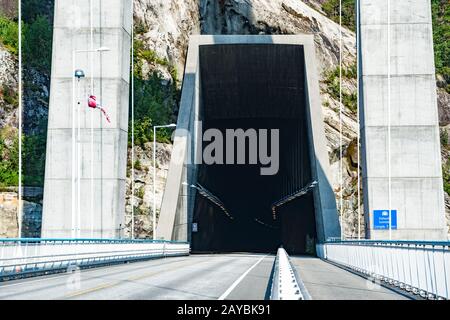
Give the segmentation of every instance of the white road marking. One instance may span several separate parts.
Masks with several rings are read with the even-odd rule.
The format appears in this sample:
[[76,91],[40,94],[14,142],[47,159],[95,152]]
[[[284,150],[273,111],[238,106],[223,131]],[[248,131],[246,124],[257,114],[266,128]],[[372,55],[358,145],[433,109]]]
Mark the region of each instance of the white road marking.
[[218,298],[218,300],[225,300],[228,296],[251,271],[264,259],[269,255],[265,255],[260,259],[253,265],[243,274]]

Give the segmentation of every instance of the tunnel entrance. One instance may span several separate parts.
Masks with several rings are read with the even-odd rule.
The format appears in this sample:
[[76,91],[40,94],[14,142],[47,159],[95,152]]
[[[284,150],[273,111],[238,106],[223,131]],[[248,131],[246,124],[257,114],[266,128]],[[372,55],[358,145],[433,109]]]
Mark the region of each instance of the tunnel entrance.
[[[256,129],[279,130],[279,171],[273,175],[261,175],[261,164],[203,164],[198,166],[197,183],[222,203],[223,209],[207,197],[197,192],[194,207],[192,221],[197,227],[192,233],[192,252],[274,252],[282,244],[290,254],[313,253],[316,231],[314,201],[312,192],[294,199],[277,208],[274,215],[272,205],[277,201],[302,189],[312,182],[305,72],[305,62],[303,45],[267,44],[228,44],[223,45],[203,45],[199,47],[200,75],[200,116],[203,133],[212,128],[224,133],[228,129]],[[247,139],[245,148],[248,152],[249,147]]]

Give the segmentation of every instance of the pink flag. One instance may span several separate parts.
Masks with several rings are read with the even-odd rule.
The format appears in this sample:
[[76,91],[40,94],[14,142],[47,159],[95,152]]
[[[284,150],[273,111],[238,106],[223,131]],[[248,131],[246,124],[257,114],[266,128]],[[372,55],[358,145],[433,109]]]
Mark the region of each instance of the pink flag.
[[102,113],[103,113],[105,117],[109,124],[110,122],[111,124],[110,118],[106,112],[106,110],[97,102],[96,97],[97,96],[91,95],[90,94],[88,101],[88,107],[91,108],[96,109],[100,109]]

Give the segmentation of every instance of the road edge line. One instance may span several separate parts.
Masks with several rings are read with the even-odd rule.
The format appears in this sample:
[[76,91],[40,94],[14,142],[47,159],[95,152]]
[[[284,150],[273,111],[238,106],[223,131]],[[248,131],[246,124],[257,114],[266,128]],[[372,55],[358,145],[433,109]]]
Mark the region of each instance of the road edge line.
[[239,284],[260,262],[267,257],[269,256],[267,255],[266,255],[261,258],[254,264],[245,272],[235,281],[233,283],[218,299],[219,300],[225,300],[228,296]]

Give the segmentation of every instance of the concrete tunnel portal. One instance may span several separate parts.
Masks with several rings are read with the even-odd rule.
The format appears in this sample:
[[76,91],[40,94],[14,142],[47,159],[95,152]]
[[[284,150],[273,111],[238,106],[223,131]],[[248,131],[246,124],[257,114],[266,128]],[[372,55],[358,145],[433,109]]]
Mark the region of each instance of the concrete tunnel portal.
[[[315,253],[315,244],[340,235],[335,196],[330,182],[329,161],[320,100],[319,84],[315,59],[314,37],[310,35],[244,36],[191,36],[188,52],[177,126],[167,181],[156,232],[159,240],[190,241],[192,252],[274,252],[282,244],[290,254]],[[217,138],[206,137],[211,130],[224,142],[211,148]],[[223,161],[205,161],[207,151]],[[232,136],[230,146],[228,131],[246,133],[241,137]],[[263,161],[264,152],[276,166]],[[273,172],[263,174],[262,170],[275,168]]]
[[[207,45],[199,47],[201,96],[200,113],[203,133],[211,128],[220,130],[225,138],[227,129],[256,129],[279,130],[279,171],[274,175],[261,175],[261,164],[248,164],[249,139],[246,140],[246,164],[200,164],[197,170],[197,182],[220,200],[231,216],[226,215],[221,208],[199,193],[196,196],[192,220],[199,227],[192,235],[192,252],[274,252],[281,244],[292,253],[305,253],[314,251],[314,239],[316,239],[314,202],[312,192],[300,197],[278,208],[274,217],[271,205],[286,196],[292,194],[308,185],[312,181],[305,82],[305,63],[303,46],[294,45],[242,44],[232,45]],[[224,159],[227,151],[224,147]]]

